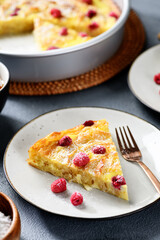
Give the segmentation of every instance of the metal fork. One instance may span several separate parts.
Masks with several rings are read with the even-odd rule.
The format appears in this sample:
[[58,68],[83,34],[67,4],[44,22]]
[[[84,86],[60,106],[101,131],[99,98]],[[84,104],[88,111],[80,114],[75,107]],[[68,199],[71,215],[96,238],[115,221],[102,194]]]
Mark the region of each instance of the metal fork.
[[132,144],[131,142],[124,127],[123,128],[123,133],[120,127],[119,128],[121,134],[122,140],[121,142],[117,129],[118,128],[115,128],[116,134],[117,139],[120,151],[122,155],[125,160],[133,162],[137,162],[142,168],[151,181],[154,186],[159,194],[160,194],[160,183],[158,180],[148,167],[141,161],[142,155],[140,149],[139,149],[137,144],[128,126],[127,127],[130,137],[131,141],[132,139]]

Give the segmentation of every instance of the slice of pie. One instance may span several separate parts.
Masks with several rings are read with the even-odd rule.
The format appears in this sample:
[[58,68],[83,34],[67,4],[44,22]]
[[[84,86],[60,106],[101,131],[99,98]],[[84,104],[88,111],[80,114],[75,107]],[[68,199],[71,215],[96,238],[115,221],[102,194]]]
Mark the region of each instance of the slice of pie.
[[0,5],[0,35],[15,34],[30,32],[33,30],[33,20],[36,15],[37,14],[41,11],[42,5],[40,5],[40,1],[35,1],[17,0],[1,0]]
[[54,132],[36,142],[29,150],[29,159],[27,160],[30,165],[39,169],[50,173],[56,176],[65,178],[66,179],[83,185],[88,190],[91,188],[96,188],[105,192],[107,192],[123,199],[128,200],[127,187],[122,171],[115,145],[112,140],[106,120],[92,121],[91,120],[84,123],[71,129],[70,129],[59,132]]
[[43,50],[49,50],[59,48],[63,48],[73,46],[87,41],[91,39],[91,37],[87,34],[83,32],[77,32],[74,30],[66,27],[55,25],[50,22],[40,18],[36,18],[34,22],[34,35],[35,41],[40,49]]

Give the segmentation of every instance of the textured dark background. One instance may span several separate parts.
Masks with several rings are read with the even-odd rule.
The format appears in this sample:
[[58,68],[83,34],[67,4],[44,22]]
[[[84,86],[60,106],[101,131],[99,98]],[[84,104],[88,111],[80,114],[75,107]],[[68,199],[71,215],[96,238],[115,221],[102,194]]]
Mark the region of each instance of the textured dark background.
[[[8,183],[4,175],[3,168],[3,154],[6,146],[11,137],[16,133],[16,131],[26,123],[39,115],[52,110],[60,108],[76,106],[101,106],[123,110],[136,115],[146,120],[160,128],[160,115],[146,107],[142,104],[133,96],[128,87],[127,82],[128,68],[118,75],[105,83],[89,89],[74,93],[54,96],[34,97],[21,97],[10,96],[0,116],[0,190],[10,196],[16,204],[20,213],[21,221],[22,225],[21,240],[25,240],[76,239],[116,239],[120,240],[137,239],[144,240],[151,239],[156,240],[160,239],[160,202],[157,202],[146,209],[130,216],[112,220],[84,220],[64,217],[48,213],[33,206],[17,195]],[[159,43],[157,39],[157,33],[160,32],[160,0],[132,0],[132,7],[138,14],[144,25],[146,33],[146,40],[145,49]]]

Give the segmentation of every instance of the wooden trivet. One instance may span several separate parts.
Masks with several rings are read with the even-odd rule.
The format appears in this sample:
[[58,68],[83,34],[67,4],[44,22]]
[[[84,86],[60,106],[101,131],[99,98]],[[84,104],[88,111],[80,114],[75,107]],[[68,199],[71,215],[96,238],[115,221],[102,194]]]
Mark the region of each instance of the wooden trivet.
[[145,34],[143,26],[140,20],[136,14],[132,9],[130,14],[125,26],[124,37],[122,44],[120,48],[114,56],[109,60],[100,66],[89,72],[78,76],[62,80],[57,81],[45,82],[41,82],[37,83],[31,82],[23,83],[25,82],[11,82],[9,93],[15,95],[26,95],[30,96],[37,95],[47,95],[60,94],[64,93],[73,92],[91,87],[100,84],[113,77],[131,63],[138,55],[141,51],[144,45],[145,39]]

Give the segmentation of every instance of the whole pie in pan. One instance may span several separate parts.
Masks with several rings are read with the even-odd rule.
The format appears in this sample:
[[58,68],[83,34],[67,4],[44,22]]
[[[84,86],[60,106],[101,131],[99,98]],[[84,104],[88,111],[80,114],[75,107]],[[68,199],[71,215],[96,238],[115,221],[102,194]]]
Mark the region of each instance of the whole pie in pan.
[[117,151],[114,143],[112,140],[106,120],[102,119],[103,120],[94,121],[90,120],[73,128],[58,132],[54,132],[36,142],[29,150],[29,155],[28,164],[43,171],[48,172],[56,176],[65,178],[66,180],[75,182],[83,185],[88,190],[95,188],[114,195],[123,199],[128,200],[127,186],[123,174]]
[[[45,38],[45,42],[47,42],[47,36],[45,35],[47,30],[49,37],[48,42],[50,42],[50,35],[56,41],[58,37],[58,41],[56,43],[62,42],[65,44],[58,44],[62,47],[68,47],[72,45],[78,44],[91,39],[91,37],[95,37],[111,28],[116,22],[120,15],[120,11],[116,4],[111,0],[0,0],[0,36],[7,35],[20,34],[28,32],[32,32],[34,29],[37,34],[37,26],[39,26],[36,21],[47,22],[43,25],[44,33],[38,35],[38,39],[35,33],[35,39],[39,46],[41,50],[55,49],[59,48],[58,45],[53,45],[48,46],[47,44],[47,48],[40,44],[39,43],[43,42],[43,38]],[[70,34],[62,35],[61,34],[57,35],[56,29],[53,33],[53,28],[49,26],[49,21],[56,28],[60,27],[66,28],[68,32],[74,31],[77,32],[77,41],[72,41],[68,40]],[[66,35],[65,41],[61,40]]]

